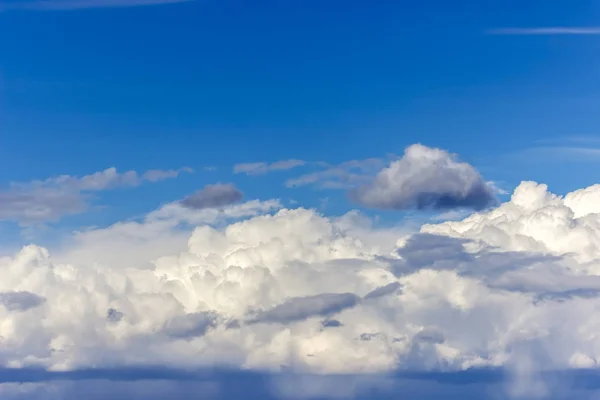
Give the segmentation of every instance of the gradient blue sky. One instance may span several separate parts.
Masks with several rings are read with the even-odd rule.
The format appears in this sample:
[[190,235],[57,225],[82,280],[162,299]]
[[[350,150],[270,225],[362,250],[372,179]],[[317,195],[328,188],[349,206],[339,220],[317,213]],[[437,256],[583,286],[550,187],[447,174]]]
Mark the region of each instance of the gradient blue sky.
[[[284,206],[316,208],[327,215],[339,215],[360,206],[350,201],[344,190],[313,186],[287,187],[286,181],[353,160],[364,167],[368,158],[378,165],[418,143],[456,153],[500,189],[499,198],[504,201],[523,179],[543,182],[560,195],[598,182],[600,151],[600,2],[596,0],[425,0],[421,1],[279,0],[0,0],[0,236],[0,256],[29,241],[52,246],[71,236],[69,232],[141,217],[165,204],[177,201],[210,183],[232,183],[250,199],[280,199]],[[80,181],[61,178],[50,185],[74,185],[61,195],[75,206],[73,213],[62,211],[61,218],[38,225],[20,224],[8,217],[8,203],[19,206],[21,194],[54,196],[53,190],[38,193],[39,181],[63,175],[82,177],[113,167],[121,172],[193,168],[156,183],[149,177],[137,188],[124,181],[93,191],[94,198],[78,197]],[[422,398],[493,396],[505,382],[492,371],[484,375],[452,374],[447,382],[435,374],[404,382],[400,389]],[[362,210],[384,225],[430,222],[433,212]],[[593,398],[598,374],[570,379],[563,392],[551,391],[551,398]],[[239,163],[272,162],[303,159],[308,164],[255,176],[234,172]],[[24,370],[28,377],[13,376],[11,370],[0,369],[0,383],[26,380],[53,381],[61,375]],[[229,397],[265,392],[266,383],[260,380],[246,382],[249,392],[223,379]],[[119,237],[93,254],[105,255],[121,244],[128,250],[128,243]],[[72,399],[91,389],[86,384],[68,389]],[[66,377],[74,381],[105,378],[84,374]],[[132,398],[127,390],[116,389],[114,398]],[[214,190],[234,190],[227,195],[236,199],[235,187],[218,187]],[[149,246],[162,245],[160,234]],[[45,299],[30,293],[29,302]],[[173,229],[175,239],[185,242]]]
[[[598,147],[600,84],[600,36],[577,34],[564,35],[494,34],[490,30],[507,28],[588,27],[599,24],[600,3],[593,1],[420,1],[276,1],[206,0],[136,7],[96,7],[45,9],[33,0],[3,0],[0,18],[0,158],[5,166],[0,171],[1,186],[13,181],[24,182],[62,174],[85,175],[114,166],[120,171],[193,167],[197,173],[130,191],[103,192],[100,203],[108,208],[62,221],[70,226],[104,224],[146,212],[165,202],[173,201],[210,182],[235,182],[249,198],[297,199],[304,206],[318,207],[326,197],[329,211],[337,214],[352,208],[340,191],[285,188],[281,182],[304,172],[297,169],[251,178],[232,174],[232,165],[243,162],[271,162],[290,158],[333,163],[401,153],[406,146],[417,142],[455,152],[509,192],[524,178],[544,182],[559,194],[597,181],[595,153],[582,158],[576,149]],[[551,145],[552,151],[530,150]],[[215,166],[217,171],[203,171],[206,166]],[[53,0],[46,4],[66,4]],[[107,3],[97,0],[87,5]]]

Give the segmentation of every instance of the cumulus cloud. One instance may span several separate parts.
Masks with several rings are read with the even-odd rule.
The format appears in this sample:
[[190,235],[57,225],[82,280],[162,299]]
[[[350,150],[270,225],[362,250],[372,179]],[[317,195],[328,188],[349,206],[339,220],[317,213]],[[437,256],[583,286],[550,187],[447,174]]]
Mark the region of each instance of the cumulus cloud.
[[[594,317],[600,304],[600,201],[600,184],[559,197],[542,185],[525,181],[514,191],[511,200],[490,211],[476,213],[462,220],[426,225],[415,234],[399,229],[379,229],[355,212],[338,218],[324,216],[310,209],[285,209],[268,202],[249,202],[216,209],[189,209],[176,202],[162,207],[137,223],[128,222],[88,234],[85,241],[70,244],[83,249],[78,256],[52,258],[48,250],[30,245],[11,257],[0,259],[2,304],[0,308],[1,366],[16,368],[43,368],[55,371],[161,365],[179,369],[214,367],[353,374],[398,371],[459,371],[482,367],[504,367],[519,371],[596,367],[600,359],[600,319]],[[179,234],[180,224],[196,225],[181,252],[161,247],[162,253],[144,254],[155,259],[150,265],[117,262],[129,252],[141,253],[145,242],[159,248],[161,240]],[[98,261],[106,252],[115,256],[115,263]]]
[[208,185],[182,200],[181,204],[185,207],[199,210],[209,208],[218,208],[240,202],[243,200],[243,193],[232,184],[219,184]]
[[482,209],[496,203],[494,188],[483,180],[479,173],[469,164],[458,161],[455,156],[443,150],[432,148],[417,144],[409,147],[405,150],[404,156],[379,172],[372,181],[351,192],[351,198],[364,206],[382,209],[443,209],[463,208]]
[[76,232],[53,254],[58,262],[77,265],[86,264],[103,265],[119,270],[127,268],[150,268],[155,260],[162,256],[181,253],[187,248],[191,230],[196,226],[214,226],[273,212],[281,208],[281,204],[277,199],[263,201],[253,200],[220,208],[189,209],[178,202],[168,203],[150,213],[140,220],[118,222],[105,228],[92,228]]
[[284,160],[271,163],[260,162],[254,163],[243,163],[234,165],[233,169],[234,173],[244,173],[248,175],[258,175],[263,174],[274,171],[288,170],[291,169],[306,165],[307,163],[306,161],[294,159],[290,159],[288,160]]
[[25,183],[11,183],[8,188],[0,192],[0,221],[16,221],[23,225],[45,222],[54,222],[67,215],[78,214],[88,210],[91,193],[120,188],[135,187],[140,185],[144,182],[157,182],[162,180],[175,178],[182,172],[192,172],[191,168],[183,168],[179,170],[150,170],[141,175],[134,171],[118,172],[115,167],[80,177],[68,175],[63,175]]

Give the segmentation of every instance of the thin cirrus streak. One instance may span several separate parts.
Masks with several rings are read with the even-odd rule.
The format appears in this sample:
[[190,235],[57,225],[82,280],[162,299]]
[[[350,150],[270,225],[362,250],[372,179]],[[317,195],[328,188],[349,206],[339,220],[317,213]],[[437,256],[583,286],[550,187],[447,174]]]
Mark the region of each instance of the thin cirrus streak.
[[600,26],[594,26],[590,27],[552,27],[530,28],[509,28],[493,29],[488,31],[489,34],[502,35],[600,35]]

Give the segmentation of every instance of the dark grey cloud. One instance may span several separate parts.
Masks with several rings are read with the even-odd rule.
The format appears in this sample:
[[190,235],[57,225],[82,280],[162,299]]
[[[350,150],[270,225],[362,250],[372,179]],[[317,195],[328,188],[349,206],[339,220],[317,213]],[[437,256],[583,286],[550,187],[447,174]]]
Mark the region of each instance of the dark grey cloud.
[[370,341],[376,339],[385,337],[380,333],[362,333],[359,337],[358,339],[362,341]]
[[555,292],[545,292],[540,294],[535,297],[534,302],[535,304],[546,301],[564,302],[576,298],[593,298],[600,297],[600,288],[576,288],[578,289],[573,289]]
[[439,344],[444,343],[445,339],[443,333],[437,329],[427,328],[417,333],[413,339],[413,341],[423,343],[435,344]]
[[197,210],[201,209],[214,208],[218,208],[241,202],[243,199],[243,193],[232,184],[223,184],[220,183],[212,185],[208,185],[180,201],[184,207]]
[[280,323],[285,324],[303,320],[317,316],[330,316],[357,305],[361,301],[357,295],[349,293],[324,293],[319,295],[304,297],[299,297],[291,298],[282,304],[276,306],[272,309],[260,312],[249,323]]
[[493,186],[484,181],[480,174],[469,164],[458,161],[455,156],[443,150],[416,144],[407,148],[402,158],[393,162],[387,167],[380,171],[371,182],[351,191],[349,195],[352,200],[366,207],[395,210],[418,209],[445,210],[459,208],[464,208],[480,210],[497,203]]
[[334,328],[343,326],[343,325],[339,320],[333,319],[325,319],[327,320],[323,320],[321,324],[323,328]]
[[18,312],[26,311],[30,309],[35,308],[41,305],[45,302],[45,298],[40,296],[36,294],[25,291],[19,291],[17,292],[8,292],[0,293],[0,302],[7,310],[12,311],[20,311]]
[[[464,246],[469,243],[474,244],[471,240],[428,234],[417,234],[412,236],[396,251],[400,259],[386,259],[392,272],[397,276],[401,276],[411,274],[422,269],[454,271],[462,276],[479,280],[491,288],[522,293],[531,296],[533,304],[548,301],[563,302],[579,298],[591,298],[600,297],[600,276],[581,275],[567,271],[562,264],[564,262],[563,257],[537,253],[519,252],[497,252],[492,248],[485,247],[476,251],[469,252]],[[376,289],[372,293],[389,290],[384,287]]]
[[211,328],[217,325],[218,314],[211,312],[198,312],[176,317],[167,322],[164,327],[164,333],[173,338],[186,339],[202,336]]
[[445,269],[449,270],[460,269],[462,263],[469,265],[474,260],[473,255],[465,251],[464,244],[470,242],[466,240],[430,234],[415,234],[408,239],[404,245],[397,250],[397,254],[403,259],[394,263],[392,270],[397,276],[401,275],[410,274],[420,269],[426,268],[433,269]]
[[401,289],[402,285],[398,282],[393,282],[386,285],[375,289],[369,293],[365,297],[364,295],[364,300],[374,299],[382,297],[396,293]]
[[110,322],[115,323],[121,321],[124,315],[124,314],[116,309],[112,308],[111,308],[107,310],[107,320]]

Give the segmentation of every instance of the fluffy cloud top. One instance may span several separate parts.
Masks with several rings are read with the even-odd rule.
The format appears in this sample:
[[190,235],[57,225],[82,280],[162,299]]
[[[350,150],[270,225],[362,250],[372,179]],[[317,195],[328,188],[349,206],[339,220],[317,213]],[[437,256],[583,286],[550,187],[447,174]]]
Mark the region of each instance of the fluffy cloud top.
[[486,183],[477,171],[469,164],[457,161],[455,157],[446,151],[417,144],[407,148],[402,158],[391,163],[388,167],[381,170],[371,182],[353,191],[351,197],[356,201],[364,206],[382,209],[438,209],[469,208],[480,210],[496,203],[493,187]]
[[[96,250],[56,262],[44,248],[27,246],[13,257],[0,259],[3,277],[0,283],[0,335],[3,339],[0,360],[2,367],[39,366],[56,370],[132,365],[164,365],[177,368],[219,366],[276,370],[288,368],[317,373],[358,373],[397,370],[462,370],[473,367],[522,365],[549,368],[595,367],[600,360],[600,319],[595,317],[600,300],[600,185],[559,197],[548,192],[545,186],[526,181],[516,189],[510,201],[486,213],[477,213],[461,221],[424,226],[420,232],[408,235],[398,230],[377,230],[353,213],[339,218],[327,218],[307,209],[282,209],[272,213],[273,207],[241,204],[223,208],[218,215],[256,215],[220,228],[213,226],[212,210],[189,210],[177,204],[168,205],[148,216],[143,224],[115,226],[87,237],[87,245],[97,240]],[[158,257],[139,251],[158,232],[172,232],[184,217],[197,225],[183,252]],[[128,251],[146,255],[153,268],[99,262],[95,254],[110,252],[116,257],[127,257]],[[105,238],[119,234],[119,248]],[[263,215],[242,213],[251,209]]]

